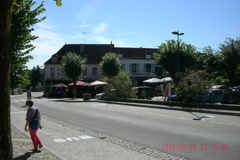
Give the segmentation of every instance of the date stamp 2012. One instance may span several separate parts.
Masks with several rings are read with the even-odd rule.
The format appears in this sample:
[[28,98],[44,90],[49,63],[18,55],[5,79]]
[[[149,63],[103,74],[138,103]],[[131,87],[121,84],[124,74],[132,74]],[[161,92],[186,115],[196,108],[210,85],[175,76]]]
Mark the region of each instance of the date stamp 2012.
[[204,151],[205,150],[228,150],[228,144],[209,144],[211,145],[205,144],[162,144],[162,150],[184,150],[182,151],[187,150],[200,150]]

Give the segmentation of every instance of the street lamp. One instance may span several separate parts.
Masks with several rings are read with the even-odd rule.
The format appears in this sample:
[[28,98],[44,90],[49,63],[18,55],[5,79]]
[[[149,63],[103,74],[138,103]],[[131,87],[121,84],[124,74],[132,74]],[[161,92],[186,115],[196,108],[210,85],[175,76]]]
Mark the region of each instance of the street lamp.
[[[177,41],[178,41],[178,54],[177,54],[177,72],[178,72],[178,74],[181,74],[179,73],[179,36],[184,35],[184,33],[177,31],[172,32],[172,34],[177,35]],[[179,76],[180,76],[180,75]]]

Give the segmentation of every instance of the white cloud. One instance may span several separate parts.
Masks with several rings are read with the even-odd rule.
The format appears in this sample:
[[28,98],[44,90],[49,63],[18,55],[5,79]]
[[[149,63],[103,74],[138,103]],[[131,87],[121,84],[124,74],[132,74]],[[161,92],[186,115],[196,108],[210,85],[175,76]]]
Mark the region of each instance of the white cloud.
[[91,26],[88,24],[82,24],[80,25],[76,25],[69,27],[72,28],[85,28]]
[[108,27],[109,26],[105,23],[101,23],[100,25],[99,23],[99,27],[98,25],[94,30],[94,32],[100,33],[101,32],[105,32]]
[[35,50],[30,54],[35,55],[46,55],[50,56],[55,53],[59,50],[61,46],[63,46],[65,42],[63,38],[62,38],[60,34],[50,30],[48,30],[44,28],[37,28],[33,33],[33,35],[35,35],[39,37],[39,38],[32,42],[33,45],[36,46]]
[[28,63],[27,64],[28,68],[31,69],[35,66],[38,65],[43,66],[44,62],[45,62],[55,53],[65,44],[65,40],[63,39],[63,35],[60,34],[55,31],[56,27],[54,25],[50,25],[53,23],[46,22],[42,22],[42,23],[37,24],[34,31],[33,30],[32,34],[38,36],[38,38],[30,43],[36,47],[30,54],[35,58]]

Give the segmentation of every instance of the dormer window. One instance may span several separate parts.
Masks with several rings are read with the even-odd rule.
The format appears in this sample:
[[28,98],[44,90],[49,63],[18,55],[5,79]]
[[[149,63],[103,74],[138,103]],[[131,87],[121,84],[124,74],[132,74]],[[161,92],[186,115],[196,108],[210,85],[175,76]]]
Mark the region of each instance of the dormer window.
[[118,58],[120,59],[123,59],[123,54],[118,54]]
[[57,63],[58,59],[58,55],[56,54],[55,53],[52,57],[52,63]]
[[83,63],[87,63],[87,57],[83,57]]
[[151,60],[151,55],[149,54],[146,55],[146,60]]

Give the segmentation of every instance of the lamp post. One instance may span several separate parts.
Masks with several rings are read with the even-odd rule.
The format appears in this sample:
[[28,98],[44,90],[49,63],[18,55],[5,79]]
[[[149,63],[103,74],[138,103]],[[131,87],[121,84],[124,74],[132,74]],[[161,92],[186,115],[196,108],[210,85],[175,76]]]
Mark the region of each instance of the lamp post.
[[177,35],[178,51],[177,58],[177,68],[178,76],[180,76],[179,73],[180,75],[179,71],[180,73],[179,68],[179,42],[180,44],[179,40],[179,36],[183,35],[185,34],[181,32],[181,34],[179,31],[175,31],[173,32],[172,33],[172,34]]

